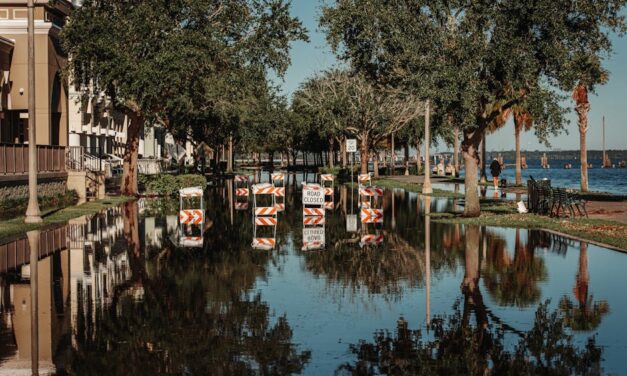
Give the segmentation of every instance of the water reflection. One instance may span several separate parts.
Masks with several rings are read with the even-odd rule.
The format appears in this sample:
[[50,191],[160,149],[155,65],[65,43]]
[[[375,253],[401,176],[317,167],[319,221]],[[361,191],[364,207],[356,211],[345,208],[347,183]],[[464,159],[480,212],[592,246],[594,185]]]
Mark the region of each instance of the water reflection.
[[[335,210],[325,211],[324,249],[303,252],[303,210],[300,186],[291,174],[286,176],[285,209],[277,214],[276,245],[272,251],[253,250],[251,246],[255,226],[251,209],[236,210],[234,203],[248,201],[235,193],[238,184],[220,183],[206,191],[207,207],[202,247],[180,247],[178,207],[160,199],[126,204],[91,217],[78,218],[59,228],[41,231],[37,254],[37,281],[31,278],[27,238],[0,242],[0,370],[30,369],[30,299],[31,283],[37,283],[38,367],[62,374],[248,374],[331,373],[337,370],[356,373],[389,372],[483,373],[516,370],[538,372],[537,356],[553,349],[544,367],[575,373],[594,370],[600,363],[600,349],[586,337],[596,334],[610,370],[621,369],[621,348],[607,338],[608,333],[626,337],[618,317],[625,309],[596,265],[624,267],[627,260],[600,248],[588,253],[587,246],[541,231],[438,224],[429,214],[454,208],[454,200],[441,200],[396,190],[386,190],[374,204],[384,212],[383,223],[358,225],[354,232],[347,229],[350,214],[360,212],[358,191],[345,185],[335,186]],[[379,246],[360,247],[361,236],[378,232],[386,237]],[[360,342],[376,332],[375,341]],[[418,326],[411,331],[408,321]]]

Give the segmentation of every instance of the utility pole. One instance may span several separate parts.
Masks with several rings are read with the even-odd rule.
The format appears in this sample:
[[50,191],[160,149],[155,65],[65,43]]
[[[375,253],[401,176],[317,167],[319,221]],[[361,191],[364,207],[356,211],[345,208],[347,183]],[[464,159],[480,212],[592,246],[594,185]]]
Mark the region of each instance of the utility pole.
[[422,193],[425,194],[432,194],[432,189],[430,179],[430,172],[431,174],[429,150],[430,146],[430,101],[431,100],[427,99],[425,105],[425,130],[424,134],[425,154],[425,164],[424,179]]
[[27,27],[28,37],[28,114],[29,168],[28,172],[29,190],[29,200],[26,214],[25,223],[41,223],[42,221],[37,195],[37,177],[38,167],[36,143],[35,94],[35,51],[34,28],[34,0],[28,0],[27,6],[28,8],[28,23]]
[[30,277],[30,294],[31,300],[30,304],[31,334],[31,367],[32,375],[39,375],[38,368],[39,349],[38,302],[38,260],[39,252],[40,230],[35,230],[27,233],[30,255],[29,259]]

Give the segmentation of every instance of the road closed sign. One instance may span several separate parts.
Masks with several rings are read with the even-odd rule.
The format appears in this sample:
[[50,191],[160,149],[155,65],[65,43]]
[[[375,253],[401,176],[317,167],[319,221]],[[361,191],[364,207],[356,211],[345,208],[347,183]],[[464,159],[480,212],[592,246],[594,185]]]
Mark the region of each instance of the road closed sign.
[[314,228],[308,227],[310,228],[303,228],[303,243],[313,243],[318,242],[321,244],[325,243],[325,227],[318,227]]
[[357,140],[355,139],[347,139],[346,142],[346,151],[352,153],[357,152]]
[[303,191],[303,196],[302,203],[305,205],[324,205],[325,199],[324,190],[320,189],[321,188],[315,189],[309,189],[305,188]]

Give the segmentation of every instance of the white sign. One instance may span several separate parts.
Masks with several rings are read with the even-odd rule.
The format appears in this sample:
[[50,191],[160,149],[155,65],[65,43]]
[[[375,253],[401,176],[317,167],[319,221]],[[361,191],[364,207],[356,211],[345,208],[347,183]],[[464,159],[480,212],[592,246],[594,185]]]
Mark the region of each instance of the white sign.
[[303,189],[303,194],[302,203],[305,205],[324,205],[325,199],[324,190],[320,189]]
[[357,230],[357,215],[353,214],[349,214],[351,215],[347,215],[346,220],[346,224],[347,232],[356,232]]
[[303,243],[319,242],[323,244],[325,243],[325,227],[309,227],[307,228],[303,228]]
[[353,152],[351,153],[357,152],[357,140],[355,139],[347,139],[346,142],[346,151],[349,152]]

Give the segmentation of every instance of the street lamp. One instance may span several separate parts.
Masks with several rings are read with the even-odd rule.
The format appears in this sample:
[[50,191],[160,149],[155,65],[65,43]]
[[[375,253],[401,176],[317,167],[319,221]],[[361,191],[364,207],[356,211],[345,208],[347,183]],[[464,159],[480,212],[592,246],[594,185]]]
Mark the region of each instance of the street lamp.
[[28,23],[27,27],[28,35],[28,113],[29,165],[28,173],[29,193],[29,199],[26,214],[25,223],[41,223],[42,220],[37,197],[37,161],[36,136],[35,127],[36,129],[35,110],[35,51],[34,28],[34,0],[28,0],[27,6],[28,8]]

